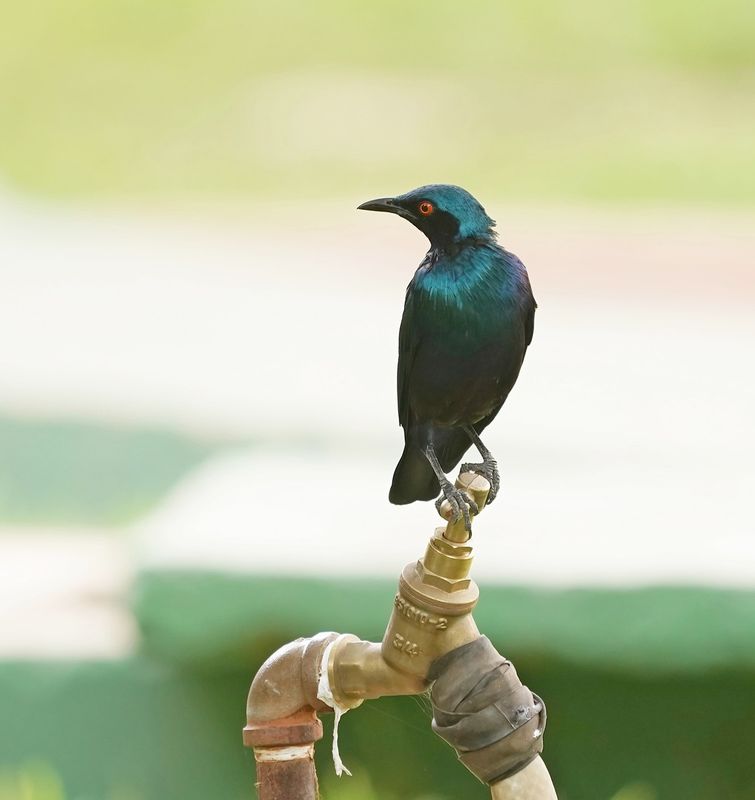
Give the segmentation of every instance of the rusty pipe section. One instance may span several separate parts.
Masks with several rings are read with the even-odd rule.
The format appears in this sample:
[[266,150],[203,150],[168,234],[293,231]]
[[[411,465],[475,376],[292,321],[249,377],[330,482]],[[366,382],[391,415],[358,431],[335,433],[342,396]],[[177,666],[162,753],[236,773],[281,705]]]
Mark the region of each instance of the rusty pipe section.
[[[450,508],[446,502],[440,509],[448,524],[436,529],[423,558],[403,568],[388,625],[381,643],[366,642],[350,634],[323,633],[287,644],[270,657],[256,675],[249,693],[243,743],[254,748],[260,800],[316,800],[318,794],[313,758],[314,742],[322,738],[322,727],[315,712],[331,709],[317,697],[324,679],[334,704],[342,709],[355,708],[365,700],[387,695],[419,694],[428,688],[430,667],[439,658],[481,637],[472,616],[480,592],[469,576],[473,552],[463,522],[450,521]],[[518,773],[491,786],[493,800],[555,800],[556,796],[542,760],[538,757]],[[468,493],[482,510],[490,488],[487,480],[471,472],[459,476],[456,486]]]
[[326,647],[338,637],[336,633],[321,633],[309,638],[301,638],[282,647],[267,659],[255,676],[247,699],[247,724],[243,731],[243,743],[254,749],[259,797],[263,800],[318,800],[317,779],[314,762],[314,745],[323,735],[322,725],[315,711],[328,709],[316,696],[320,666]]

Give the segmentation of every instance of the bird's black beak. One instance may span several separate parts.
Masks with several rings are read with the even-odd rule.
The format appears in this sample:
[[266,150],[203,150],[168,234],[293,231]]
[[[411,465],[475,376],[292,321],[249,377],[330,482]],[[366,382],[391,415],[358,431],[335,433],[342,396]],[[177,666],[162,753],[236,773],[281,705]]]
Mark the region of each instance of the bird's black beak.
[[368,201],[358,206],[358,210],[366,210],[388,212],[397,214],[401,216],[407,216],[406,210],[396,203],[394,198],[379,198],[374,200]]

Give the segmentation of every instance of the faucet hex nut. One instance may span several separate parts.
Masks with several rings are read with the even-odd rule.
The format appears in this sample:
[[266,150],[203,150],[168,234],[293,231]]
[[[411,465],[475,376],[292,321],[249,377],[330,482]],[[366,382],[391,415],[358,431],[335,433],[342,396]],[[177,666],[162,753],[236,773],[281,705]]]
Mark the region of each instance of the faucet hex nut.
[[456,542],[445,539],[445,528],[437,528],[429,542],[423,559],[417,563],[417,571],[423,583],[434,586],[447,592],[456,592],[469,587],[471,583],[469,575],[473,558],[471,545],[463,542]]
[[428,610],[452,616],[464,615],[473,609],[479,598],[479,590],[475,582],[469,578],[453,580],[429,572],[421,561],[406,565],[399,580],[399,591],[411,602]]

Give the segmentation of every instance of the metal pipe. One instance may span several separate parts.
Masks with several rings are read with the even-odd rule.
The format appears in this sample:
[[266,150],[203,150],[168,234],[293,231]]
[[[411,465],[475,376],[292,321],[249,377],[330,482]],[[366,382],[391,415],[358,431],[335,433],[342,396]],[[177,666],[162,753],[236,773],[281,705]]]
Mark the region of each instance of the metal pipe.
[[557,800],[556,792],[547,769],[541,757],[537,756],[533,761],[519,772],[509,778],[495,783],[491,785],[491,800]]
[[284,646],[267,659],[255,676],[247,699],[247,724],[243,732],[244,745],[254,749],[259,797],[263,800],[317,800],[318,794],[314,757],[314,745],[323,735],[322,725],[316,714],[316,710],[327,710],[327,706],[317,699],[317,687],[322,656],[325,649],[338,635],[334,633],[320,633],[313,637],[299,639]]
[[[322,726],[312,709],[278,722],[275,726],[257,730],[253,737],[258,793],[261,800],[318,800],[318,787],[314,761],[314,742],[322,737]],[[285,740],[286,744],[279,744],[280,739]],[[263,746],[268,740],[271,746]]]

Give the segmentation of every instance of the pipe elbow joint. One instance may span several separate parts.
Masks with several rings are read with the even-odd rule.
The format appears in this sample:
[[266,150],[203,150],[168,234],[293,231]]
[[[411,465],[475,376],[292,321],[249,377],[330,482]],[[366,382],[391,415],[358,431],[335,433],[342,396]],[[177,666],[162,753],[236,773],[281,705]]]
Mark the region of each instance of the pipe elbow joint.
[[266,660],[255,676],[248,695],[246,713],[248,726],[258,725],[289,717],[304,709],[330,710],[317,696],[319,674],[323,653],[326,647],[337,638],[338,634],[331,632],[323,632],[311,637],[297,639],[281,647]]

